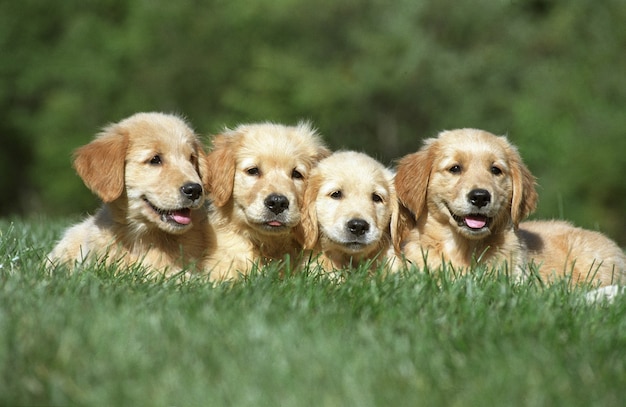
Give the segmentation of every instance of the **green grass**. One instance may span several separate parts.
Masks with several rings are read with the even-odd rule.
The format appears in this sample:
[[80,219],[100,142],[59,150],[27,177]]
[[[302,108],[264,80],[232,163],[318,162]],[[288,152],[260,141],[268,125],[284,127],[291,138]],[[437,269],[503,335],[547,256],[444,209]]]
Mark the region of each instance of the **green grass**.
[[112,268],[98,267],[72,274],[59,271],[49,276],[39,264],[67,222],[40,220],[0,220],[0,405],[312,406],[621,406],[626,398],[626,300],[619,298],[613,305],[587,305],[583,289],[571,289],[564,283],[544,288],[534,283],[514,284],[503,275],[477,268],[473,275],[453,279],[450,272],[425,273],[412,270],[385,278],[356,271],[338,285],[312,272],[278,278],[279,270],[268,269],[237,283],[213,285],[200,278],[183,281],[147,278],[139,268],[120,272]]

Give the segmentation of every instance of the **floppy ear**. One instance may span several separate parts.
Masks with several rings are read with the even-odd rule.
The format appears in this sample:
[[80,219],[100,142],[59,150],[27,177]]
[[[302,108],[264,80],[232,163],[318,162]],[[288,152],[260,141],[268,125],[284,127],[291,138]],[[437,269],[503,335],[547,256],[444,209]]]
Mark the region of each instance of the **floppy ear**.
[[218,135],[213,139],[213,149],[206,157],[206,172],[205,176],[207,188],[211,193],[214,204],[218,207],[224,206],[230,199],[233,193],[236,161],[235,160],[233,143],[230,136]]
[[315,158],[316,162],[318,162],[323,159],[326,158],[332,154],[332,151],[327,148],[323,146],[320,146],[318,149],[317,154]]
[[317,217],[317,209],[315,203],[320,187],[320,179],[314,175],[309,180],[304,195],[302,205],[302,211],[300,225],[302,236],[304,249],[313,249],[317,243],[319,236],[319,227]]
[[413,230],[416,226],[416,220],[411,212],[404,206],[398,203],[398,209],[397,222],[396,227],[395,234],[392,233],[392,242],[397,255],[402,252],[402,243],[406,238],[412,229]]
[[98,137],[88,144],[77,149],[74,153],[74,168],[87,186],[91,190],[96,194],[106,203],[112,202],[123,194],[125,182],[125,161],[129,138],[128,132],[117,125],[113,125],[105,129]]
[[516,228],[522,220],[531,214],[536,208],[538,199],[538,195],[536,189],[536,180],[530,171],[524,164],[517,150],[511,150],[510,154],[511,174],[513,182],[513,192],[511,206],[511,216],[513,223]]
[[390,198],[390,205],[392,210],[390,222],[390,235],[392,243],[397,252],[399,253],[399,248],[401,241],[402,229],[401,225],[400,212],[400,205],[394,184],[395,175],[390,181],[391,182],[390,193],[389,200]]
[[202,145],[199,141],[196,145],[197,154],[198,158],[196,166],[196,171],[200,177],[201,181],[202,181],[204,190],[207,191],[209,190],[209,182],[207,174],[208,172],[207,166],[208,168],[207,154],[204,150]]
[[394,174],[392,181],[392,185],[390,197],[392,208],[392,214],[390,224],[390,231],[391,241],[397,255],[401,254],[401,244],[410,230],[412,230],[415,226],[415,221],[412,214],[405,206],[400,203],[394,183],[397,174]]
[[428,145],[419,151],[405,156],[399,161],[395,178],[395,187],[399,202],[413,213],[416,219],[419,218],[426,205],[427,190],[431,171],[433,163],[432,145]]

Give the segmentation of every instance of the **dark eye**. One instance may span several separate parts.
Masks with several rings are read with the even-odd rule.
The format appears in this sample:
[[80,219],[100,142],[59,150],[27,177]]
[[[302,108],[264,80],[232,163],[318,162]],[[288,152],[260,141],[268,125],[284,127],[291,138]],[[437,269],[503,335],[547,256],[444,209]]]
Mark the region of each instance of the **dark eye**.
[[257,176],[261,173],[260,172],[258,167],[252,167],[248,169],[247,168],[246,173],[249,175],[253,176]]
[[302,179],[304,178],[302,174],[298,170],[294,169],[291,175],[293,179]]
[[342,192],[340,191],[335,191],[330,194],[330,196],[331,198],[336,199],[341,199],[342,197]]
[[460,165],[454,165],[450,167],[448,171],[453,174],[457,174],[461,173],[462,169]]
[[379,195],[375,193],[373,193],[372,196],[372,201],[378,203],[379,203],[383,202],[383,198]]
[[189,161],[193,164],[195,165],[197,162],[197,157],[195,155],[191,155]]
[[491,169],[490,168],[492,174],[497,176],[502,174],[502,170],[499,168],[495,166],[492,166]]
[[152,157],[149,162],[152,165],[158,165],[162,164],[162,161],[160,155],[156,155]]

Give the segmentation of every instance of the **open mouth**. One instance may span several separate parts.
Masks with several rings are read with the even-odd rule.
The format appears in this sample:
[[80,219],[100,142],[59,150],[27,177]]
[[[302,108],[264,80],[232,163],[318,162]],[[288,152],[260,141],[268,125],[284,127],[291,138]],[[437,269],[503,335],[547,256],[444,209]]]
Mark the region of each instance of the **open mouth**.
[[143,198],[146,203],[154,212],[160,216],[161,221],[170,224],[177,226],[186,226],[190,224],[192,220],[191,217],[191,208],[183,208],[171,210],[167,210],[159,208],[153,204],[145,197]]
[[450,211],[453,218],[457,223],[461,227],[465,227],[469,229],[474,231],[478,231],[489,227],[492,218],[479,214],[470,214],[461,216],[457,215]]

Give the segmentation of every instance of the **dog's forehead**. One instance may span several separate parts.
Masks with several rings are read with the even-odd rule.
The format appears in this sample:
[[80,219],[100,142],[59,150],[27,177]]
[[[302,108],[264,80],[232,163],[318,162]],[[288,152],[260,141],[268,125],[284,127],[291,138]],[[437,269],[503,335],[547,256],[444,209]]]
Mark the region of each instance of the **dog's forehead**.
[[389,194],[390,184],[380,177],[364,177],[363,174],[345,174],[341,175],[336,173],[323,180],[319,190],[319,195],[326,195],[335,191],[342,191],[347,197],[353,197],[368,196],[373,193],[377,193],[386,196]]
[[442,158],[446,163],[451,162],[455,162],[459,163],[475,161],[503,162],[507,161],[508,154],[501,140],[501,137],[496,136],[486,132],[463,132],[459,131],[445,134],[438,140]]
[[393,176],[390,171],[381,164],[372,158],[361,153],[351,152],[340,152],[334,154],[329,157],[322,160],[315,171],[319,172],[324,181],[325,188],[348,190],[358,192],[373,193],[371,192],[385,193],[389,190]]
[[295,166],[300,165],[307,166],[311,166],[319,148],[314,139],[309,139],[293,129],[289,128],[274,127],[270,128],[260,126],[247,129],[244,135],[239,139],[239,147],[236,149],[239,163],[262,163],[267,166]]
[[189,127],[180,122],[174,121],[172,122],[140,122],[128,127],[129,140],[131,149],[138,151],[152,151],[162,153],[169,153],[167,152],[187,154],[191,151],[195,151],[197,147],[196,137]]
[[248,152],[244,151],[239,151],[237,162],[239,167],[248,167],[255,166],[260,168],[265,171],[273,169],[283,169],[291,171],[292,169],[304,170],[308,168],[308,163],[304,161],[297,156],[278,151],[271,151],[267,152],[253,151]]

